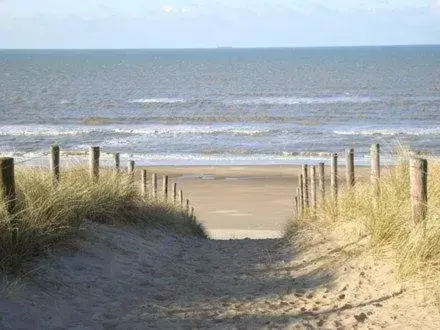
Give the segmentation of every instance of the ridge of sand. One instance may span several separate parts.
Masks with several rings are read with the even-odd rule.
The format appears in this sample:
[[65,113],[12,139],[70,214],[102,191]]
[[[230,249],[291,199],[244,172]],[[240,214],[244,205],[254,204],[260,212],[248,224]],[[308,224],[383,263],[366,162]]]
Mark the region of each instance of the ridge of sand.
[[423,299],[422,290],[414,286],[398,284],[395,277],[391,256],[384,252],[379,258],[368,252],[368,238],[361,238],[344,246],[332,237],[313,231],[303,232],[291,245],[280,239],[205,240],[192,237],[180,238],[166,231],[129,228],[116,228],[94,223],[86,222],[79,237],[58,247],[55,252],[36,263],[29,275],[17,282],[9,282],[4,278],[0,288],[0,329],[155,329],[200,328],[222,329],[226,328],[265,329],[278,328],[321,329],[375,329],[380,328],[405,329],[438,328],[439,313],[431,301]]

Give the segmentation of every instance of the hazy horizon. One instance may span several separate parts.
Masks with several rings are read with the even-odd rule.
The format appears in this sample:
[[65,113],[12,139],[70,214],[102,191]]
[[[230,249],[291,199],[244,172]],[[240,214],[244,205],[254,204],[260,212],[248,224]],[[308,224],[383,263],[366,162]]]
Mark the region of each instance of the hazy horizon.
[[209,49],[221,46],[230,46],[236,48],[323,47],[409,45],[440,45],[440,0],[377,0],[365,1],[335,0],[331,1],[319,0],[302,1],[296,0],[274,0],[270,2],[263,0],[220,1],[208,0],[175,0],[169,1],[151,0],[147,2],[139,0],[88,0],[80,3],[63,0],[0,0],[0,49]]

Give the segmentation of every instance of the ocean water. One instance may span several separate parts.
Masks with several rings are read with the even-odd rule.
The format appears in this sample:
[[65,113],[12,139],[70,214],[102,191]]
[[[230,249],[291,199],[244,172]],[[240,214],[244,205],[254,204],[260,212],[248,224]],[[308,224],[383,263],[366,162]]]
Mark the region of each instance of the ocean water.
[[390,155],[402,146],[440,155],[440,46],[363,47],[343,48],[169,50],[116,50],[102,51],[0,50],[0,154],[32,158],[47,154],[50,144],[58,144],[65,149],[80,151],[91,145],[99,145],[107,152],[120,152],[126,158],[133,158],[140,164],[267,164],[300,163],[307,159],[319,161],[327,158],[330,152],[343,152],[346,147],[355,147],[357,162],[368,162],[369,145],[376,142],[381,144],[385,154]]

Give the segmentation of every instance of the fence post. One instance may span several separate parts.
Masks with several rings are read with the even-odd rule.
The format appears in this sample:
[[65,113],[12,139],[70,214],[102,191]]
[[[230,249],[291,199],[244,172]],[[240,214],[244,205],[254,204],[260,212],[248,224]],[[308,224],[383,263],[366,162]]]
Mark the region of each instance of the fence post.
[[190,204],[189,199],[186,199],[186,214],[189,215]]
[[0,158],[0,186],[1,192],[5,200],[7,208],[8,213],[11,214],[13,213],[16,203],[15,177],[14,170],[14,158]]
[[337,171],[338,173],[337,165],[338,155],[339,154],[335,153],[332,155],[331,162],[331,179],[330,177],[331,191],[332,197],[334,201],[337,201],[338,195],[338,190]]
[[411,158],[410,161],[410,175],[411,193],[411,197],[412,215],[414,223],[417,224],[425,220],[427,212],[427,181],[428,169],[427,160],[419,158]]
[[379,195],[379,191],[380,169],[380,148],[379,144],[373,144],[370,151],[371,157],[371,164],[370,177],[373,188],[374,195],[377,196]]
[[304,185],[303,180],[303,176],[301,173],[298,177],[298,181],[299,197],[299,201],[301,214],[302,216],[305,210],[304,205],[304,189],[303,191]]
[[177,183],[174,182],[172,186],[172,187],[173,203],[176,204],[177,202]]
[[152,193],[152,198],[156,199],[157,197],[157,177],[156,173],[153,173],[152,176],[152,183],[151,181],[152,187],[151,186]]
[[147,196],[148,188],[148,174],[146,169],[143,169],[142,171],[142,175],[141,188],[142,196],[145,197]]
[[317,186],[316,177],[316,166],[312,166],[311,169],[311,202],[313,210],[315,211],[317,206],[317,194],[316,190]]
[[308,169],[308,165],[306,164],[302,166],[303,178],[303,182],[304,200],[304,204],[306,209],[309,208],[310,203],[309,200],[309,187],[308,180],[309,182]]
[[114,155],[115,163],[115,169],[118,174],[120,170],[120,155],[119,153],[115,153]]
[[319,179],[319,189],[321,197],[321,202],[324,203],[325,199],[325,164],[323,163],[319,163],[319,169],[318,173]]
[[347,188],[350,189],[355,186],[355,177],[354,158],[354,149],[352,148],[350,149],[346,149],[346,180]]
[[100,147],[90,147],[90,156],[89,154],[90,160],[90,174],[92,181],[96,183],[99,179],[100,153]]
[[298,220],[300,216],[299,215],[299,209],[298,200],[298,196],[295,196],[294,199],[294,218],[295,216]]
[[179,190],[179,196],[180,206],[182,210],[184,206],[183,203],[184,205],[183,191],[181,190]]
[[50,169],[52,173],[53,180],[53,184],[56,185],[59,183],[60,179],[60,147],[58,146],[51,146],[51,156]]
[[128,166],[128,173],[130,177],[131,182],[134,183],[135,177],[135,161],[131,160],[130,159]]
[[191,212],[190,216],[193,220],[194,218],[194,214],[195,212],[194,207],[191,207]]
[[163,178],[162,182],[163,188],[162,187],[163,193],[163,197],[164,201],[167,201],[168,199],[168,182],[169,180],[167,175],[164,175]]

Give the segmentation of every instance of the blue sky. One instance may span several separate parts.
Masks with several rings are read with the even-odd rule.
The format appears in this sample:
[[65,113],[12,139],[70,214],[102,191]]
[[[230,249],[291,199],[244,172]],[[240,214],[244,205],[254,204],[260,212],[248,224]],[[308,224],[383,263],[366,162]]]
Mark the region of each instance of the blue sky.
[[221,46],[252,47],[380,45],[395,44],[440,44],[440,0],[251,0],[75,0],[0,0],[0,48],[200,48]]

